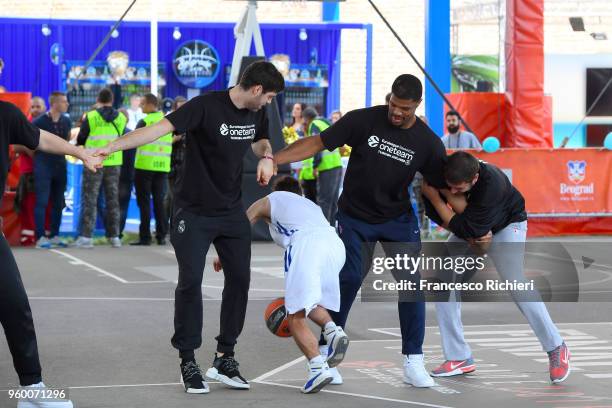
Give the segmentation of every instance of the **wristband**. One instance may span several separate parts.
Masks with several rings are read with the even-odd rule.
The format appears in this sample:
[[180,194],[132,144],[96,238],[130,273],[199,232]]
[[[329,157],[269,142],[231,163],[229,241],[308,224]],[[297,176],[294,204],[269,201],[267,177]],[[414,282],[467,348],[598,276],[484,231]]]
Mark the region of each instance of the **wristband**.
[[264,155],[263,157],[262,155],[262,159],[268,159],[274,161],[274,160],[273,156],[268,155]]

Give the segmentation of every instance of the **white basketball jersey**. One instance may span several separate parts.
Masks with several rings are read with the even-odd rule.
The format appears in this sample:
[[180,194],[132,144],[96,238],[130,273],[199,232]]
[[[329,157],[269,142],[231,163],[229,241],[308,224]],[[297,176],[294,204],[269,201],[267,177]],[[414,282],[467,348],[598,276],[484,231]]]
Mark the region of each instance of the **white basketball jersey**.
[[268,195],[271,209],[271,222],[269,226],[270,233],[275,243],[284,248],[286,248],[290,245],[293,234],[299,231],[311,229],[332,228],[327,220],[324,216],[320,207],[304,197],[291,192],[281,191],[277,191]]

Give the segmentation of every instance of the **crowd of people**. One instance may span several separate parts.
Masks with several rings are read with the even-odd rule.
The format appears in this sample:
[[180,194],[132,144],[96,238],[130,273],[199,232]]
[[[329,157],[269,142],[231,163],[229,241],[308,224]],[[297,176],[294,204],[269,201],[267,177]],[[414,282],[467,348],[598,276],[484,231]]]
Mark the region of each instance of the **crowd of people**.
[[[121,247],[132,193],[134,189],[140,214],[139,237],[129,245],[151,245],[153,238],[150,228],[152,203],[155,225],[155,242],[165,245],[174,193],[173,188],[180,180],[180,168],[184,160],[186,143],[185,134],[170,134],[153,144],[119,153],[105,161],[103,170],[95,174],[87,170],[83,171],[81,205],[78,217],[78,235],[73,245],[82,248],[92,248],[94,244],[93,235],[98,216],[103,219],[105,235],[112,247]],[[167,112],[161,112],[158,98],[152,94],[131,94],[127,106],[117,109],[112,89],[104,88],[99,92],[96,103],[74,127],[68,115],[69,102],[66,93],[54,92],[48,97],[49,107],[41,96],[32,97],[29,117],[34,125],[84,147],[93,149],[103,147],[122,135],[140,127],[147,126],[159,121]],[[40,152],[36,154],[22,145],[14,148],[19,160],[20,177],[15,205],[21,224],[21,246],[34,245],[38,248],[65,247],[68,243],[59,236],[67,181],[67,166],[65,158]],[[330,224],[334,225],[344,174],[342,157],[350,155],[350,147],[345,145],[331,151],[325,150],[293,166],[306,198],[319,205]],[[292,108],[290,123],[285,124],[296,136],[295,140],[318,135],[343,117],[338,109],[325,118],[312,106],[297,102]],[[443,145],[448,149],[483,148],[475,134],[461,130],[458,112],[450,111],[446,114],[446,133],[442,138]],[[422,176],[418,172],[409,190],[418,215],[419,225],[425,232],[429,231],[429,220],[426,218],[421,193]],[[174,100],[172,111],[181,107],[188,99],[178,95]],[[391,93],[384,100],[388,105]],[[423,122],[427,123],[425,116],[419,116]]]
[[[158,244],[165,245],[174,187],[180,178],[186,142],[184,134],[170,134],[155,143],[119,153],[104,161],[104,167],[95,173],[85,168],[82,175],[80,210],[78,214],[78,235],[73,245],[82,248],[92,248],[95,226],[99,213],[104,222],[105,235],[112,247],[121,247],[132,191],[135,190],[141,220],[138,239],[130,245],[150,245],[152,241],[150,226],[152,200],[155,219],[155,237]],[[103,148],[117,138],[137,128],[151,125],[164,117],[165,112],[160,111],[158,98],[152,94],[132,94],[129,98],[129,106],[115,110],[114,93],[107,87],[98,92],[96,104],[74,126],[67,112],[69,107],[67,95],[62,92],[54,92],[50,95],[48,109],[44,98],[32,97],[29,118],[34,126],[59,136],[65,140],[88,149]],[[34,245],[38,248],[66,247],[68,243],[59,236],[67,184],[67,163],[64,156],[33,151],[21,145],[16,145],[14,149],[19,165],[20,177],[15,202],[15,210],[19,214],[21,225],[21,245],[26,246]],[[182,96],[174,98],[173,112],[188,100]]]
[[[139,104],[146,116],[136,121],[136,129],[124,135],[129,117],[112,108],[112,91],[104,89],[98,96],[98,106],[84,116],[76,143],[92,149],[80,149],[66,142],[60,121],[67,105],[64,94],[54,93],[47,120],[36,119],[38,128],[27,122],[15,106],[0,101],[0,164],[6,165],[9,143],[48,153],[75,156],[84,162],[83,209],[81,216],[80,246],[89,246],[101,185],[106,201],[106,234],[113,246],[119,246],[119,182],[128,151],[134,151],[134,179],[140,204],[150,205],[150,196],[154,196],[157,229],[164,231],[166,219],[159,186],[170,175],[175,135],[187,134],[187,145],[178,183],[169,187],[173,192],[171,239],[178,265],[178,283],[175,291],[174,332],[171,342],[178,352],[183,386],[188,394],[205,394],[211,391],[204,377],[237,389],[250,389],[249,381],[241,375],[234,351],[245,322],[251,274],[251,224],[260,219],[267,222],[275,242],[285,249],[285,301],[295,341],[308,360],[309,374],[301,392],[315,393],[328,384],[341,384],[344,380],[336,367],[346,355],[349,342],[345,329],[350,311],[372,263],[375,245],[380,242],[387,257],[417,256],[422,247],[417,220],[410,206],[408,187],[418,171],[423,177],[422,188],[428,215],[451,233],[450,242],[461,244],[461,251],[486,251],[503,279],[523,281],[527,217],[524,198],[500,169],[460,150],[448,156],[443,142],[415,113],[422,101],[423,85],[413,74],[398,75],[387,104],[353,110],[332,125],[311,108],[299,106],[303,137],[275,153],[270,142],[266,106],[285,88],[283,77],[270,62],[258,61],[246,68],[237,87],[197,96],[166,116],[157,111],[158,102],[154,95],[145,95]],[[418,288],[411,294],[400,288],[397,308],[401,332],[404,382],[423,389],[435,385],[434,377],[449,377],[473,372],[477,367],[461,325],[460,290],[452,293],[453,301],[435,304],[445,362],[430,372],[426,370],[423,350],[426,314],[424,292]],[[0,313],[5,330],[21,386],[43,386],[32,316],[17,266],[4,237],[0,236],[0,255],[7,260],[7,272],[0,275]],[[352,149],[336,214],[337,229],[331,228],[328,210],[302,197],[301,187],[292,177],[276,177],[273,192],[244,210],[241,198],[244,155],[250,149],[258,159],[256,181],[261,186],[268,185],[281,165],[302,162],[302,171],[320,176],[337,168],[339,149],[347,144]],[[514,291],[510,293],[548,356],[551,383],[563,382],[570,374],[569,350],[536,291],[530,299]],[[211,367],[203,374],[194,356],[202,344],[203,315],[202,284],[206,255],[212,244],[216,250],[215,269],[224,271],[219,333]],[[391,267],[394,279],[419,282],[420,272]],[[139,245],[150,244],[152,237],[147,225],[140,230]],[[307,327],[307,317],[321,328],[319,343]],[[515,251],[507,251],[507,242],[516,244]],[[58,136],[42,128],[49,125]],[[72,403],[53,407],[72,408]],[[158,244],[164,239],[156,233]]]

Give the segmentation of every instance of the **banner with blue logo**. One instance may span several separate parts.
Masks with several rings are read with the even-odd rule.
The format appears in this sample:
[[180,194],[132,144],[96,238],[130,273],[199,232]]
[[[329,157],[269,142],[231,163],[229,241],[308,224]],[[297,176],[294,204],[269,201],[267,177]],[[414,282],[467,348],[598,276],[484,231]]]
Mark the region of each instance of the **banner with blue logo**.
[[220,69],[220,59],[217,50],[207,42],[199,40],[190,40],[179,46],[174,53],[172,64],[173,70],[177,79],[184,85],[190,88],[203,88],[211,84],[218,76]]

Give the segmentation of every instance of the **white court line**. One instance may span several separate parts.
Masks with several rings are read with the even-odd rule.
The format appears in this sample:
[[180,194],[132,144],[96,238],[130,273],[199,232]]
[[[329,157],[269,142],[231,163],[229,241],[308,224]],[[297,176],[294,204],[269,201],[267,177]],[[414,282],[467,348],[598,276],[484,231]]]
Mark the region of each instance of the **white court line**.
[[306,357],[302,356],[298,358],[272,370],[267,372],[252,380],[252,382],[257,382],[265,380],[265,379],[270,377],[302,361],[305,361]]
[[[361,398],[392,402],[415,405],[434,408],[452,408],[452,407],[421,402],[388,398],[371,395],[345,392],[329,390],[324,389],[319,392],[324,393],[349,396]],[[257,383],[267,385],[277,386],[281,387],[297,389],[301,389],[303,387],[293,385],[277,383],[262,381],[257,381]]]
[[141,387],[164,386],[171,386],[182,385],[182,383],[156,383],[154,384],[134,384],[112,385],[108,385],[86,386],[81,386],[67,387],[71,390],[80,389],[95,389],[116,388],[120,388]]
[[152,280],[148,281],[144,280],[142,281],[129,281],[126,283],[131,284],[144,284],[161,283],[172,283],[171,281],[163,280]]
[[88,267],[100,273],[118,281],[122,283],[129,283],[126,280],[116,275],[102,269],[96,266],[74,256],[61,251],[55,249],[51,249],[50,252],[56,253],[69,259],[73,261],[72,265],[83,265]]
[[[401,333],[399,333],[400,327],[388,327],[386,328],[368,328],[369,331],[371,331],[382,334],[390,335],[396,337],[401,337]],[[506,324],[499,324],[477,325],[465,325],[462,327],[467,328],[491,327],[520,326],[529,327],[528,323],[519,323],[515,324],[510,323]],[[570,326],[585,325],[591,325],[595,324],[602,325],[612,325],[612,322],[577,322],[573,323],[556,323],[557,326],[562,326],[566,325]],[[426,326],[425,329],[439,329],[439,326]],[[471,333],[465,332],[466,336]],[[395,330],[395,332],[389,331],[391,330]]]
[[595,379],[608,379],[608,378],[612,379],[612,374],[583,374],[587,377]]
[[[128,281],[120,277],[94,265],[67,253],[58,250],[52,249],[49,251],[56,253],[65,257],[71,260],[73,265],[83,265],[100,273],[118,281],[125,284],[129,284],[172,283],[177,284],[177,281],[132,281]],[[284,291],[284,289],[266,289],[250,288],[249,291],[264,292],[278,293]],[[216,289],[222,290],[225,288],[222,286],[202,285],[203,288]]]

